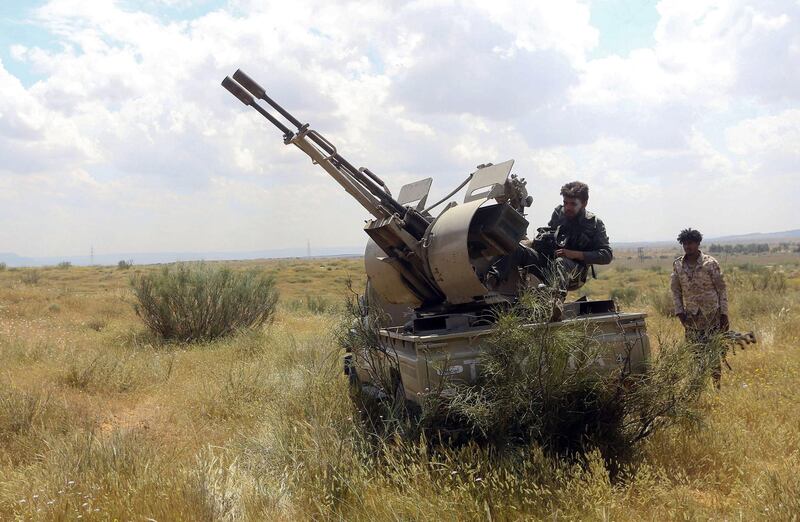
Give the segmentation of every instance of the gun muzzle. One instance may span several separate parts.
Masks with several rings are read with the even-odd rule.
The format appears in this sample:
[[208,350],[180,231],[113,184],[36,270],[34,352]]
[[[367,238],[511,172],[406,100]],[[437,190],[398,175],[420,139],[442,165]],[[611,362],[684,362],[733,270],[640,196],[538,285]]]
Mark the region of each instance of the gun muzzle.
[[257,98],[262,99],[266,94],[265,90],[259,85],[251,78],[245,73],[238,68],[233,77],[237,82],[254,96]]
[[263,100],[267,103],[287,120],[295,126],[301,131],[309,126],[304,125],[287,111],[268,96],[263,88],[239,68],[233,75],[234,79],[252,94],[255,98]]
[[255,105],[254,98],[249,94],[238,84],[234,80],[227,76],[226,76],[222,82],[221,85],[242,102],[243,104],[253,106]]

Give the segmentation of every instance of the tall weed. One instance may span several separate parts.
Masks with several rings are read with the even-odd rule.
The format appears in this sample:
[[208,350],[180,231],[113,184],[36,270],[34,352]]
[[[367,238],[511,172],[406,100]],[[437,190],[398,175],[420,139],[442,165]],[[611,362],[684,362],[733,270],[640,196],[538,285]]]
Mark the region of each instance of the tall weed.
[[174,354],[151,350],[149,351],[123,352],[104,351],[97,353],[88,353],[82,354],[69,361],[60,378],[61,382],[70,387],[93,392],[129,392],[165,382],[172,376],[175,359]]

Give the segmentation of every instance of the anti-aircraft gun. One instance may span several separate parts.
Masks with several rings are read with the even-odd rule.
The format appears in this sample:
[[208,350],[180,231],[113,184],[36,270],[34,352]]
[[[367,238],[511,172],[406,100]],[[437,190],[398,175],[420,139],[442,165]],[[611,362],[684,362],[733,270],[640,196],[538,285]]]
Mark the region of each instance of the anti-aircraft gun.
[[[499,267],[497,261],[515,250],[529,225],[521,210],[530,203],[523,182],[509,178],[513,160],[480,168],[470,176],[464,204],[459,206],[452,205],[436,219],[425,206],[432,180],[428,178],[403,186],[395,200],[384,182],[367,168],[356,168],[337,151],[336,147],[319,133],[298,120],[269,97],[255,81],[240,70],[223,81],[223,85],[241,101],[255,109],[283,132],[284,143],[296,146],[324,169],[374,217],[363,227],[372,241],[367,249],[366,272],[375,290],[390,303],[411,305],[423,312],[455,307],[472,309],[514,298],[518,288],[517,270],[510,267]],[[294,126],[293,131],[261,107],[255,99],[264,101]]]
[[[514,254],[529,225],[523,211],[532,203],[524,180],[511,174],[514,160],[479,166],[461,185],[437,203],[426,206],[432,178],[426,178],[403,186],[395,199],[384,182],[368,168],[355,168],[327,138],[296,118],[267,95],[264,89],[241,70],[225,78],[221,84],[244,104],[253,108],[282,132],[284,144],[296,146],[333,177],[372,217],[363,228],[370,238],[364,255],[370,301],[399,311],[380,333],[384,354],[391,352],[394,363],[383,366],[396,392],[417,403],[425,389],[433,389],[442,376],[455,381],[471,382],[477,378],[481,338],[490,331],[494,307],[514,303],[528,275],[514,261]],[[607,357],[597,361],[598,366],[636,371],[649,356],[649,342],[645,329],[644,314],[618,313],[613,302],[583,300],[565,304],[562,325],[577,321],[592,321],[594,335],[608,346]],[[360,354],[349,354],[345,368],[351,379],[368,388],[378,382],[374,361],[362,364]],[[431,211],[454,195],[467,185],[463,203],[449,202],[435,217]],[[279,117],[266,110],[259,101],[271,107]]]

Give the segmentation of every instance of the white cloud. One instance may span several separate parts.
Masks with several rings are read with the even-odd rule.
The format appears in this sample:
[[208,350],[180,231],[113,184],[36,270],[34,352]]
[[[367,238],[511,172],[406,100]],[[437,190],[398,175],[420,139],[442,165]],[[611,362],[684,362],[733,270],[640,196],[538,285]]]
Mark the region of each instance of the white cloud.
[[[771,208],[773,197],[787,191],[762,182],[797,175],[800,119],[798,111],[800,8],[796,3],[661,1],[653,48],[633,50],[627,57],[586,58],[599,41],[584,2],[359,2],[349,3],[240,1],[192,20],[171,21],[112,2],[88,3],[75,0],[51,0],[33,14],[32,21],[55,36],[59,45],[45,49],[20,41],[10,54],[43,78],[27,87],[0,65],[0,219],[15,225],[0,229],[0,248],[29,255],[84,251],[90,243],[100,250],[250,250],[304,245],[307,238],[320,247],[361,243],[364,212],[300,152],[281,143],[279,132],[220,88],[220,80],[239,66],[261,82],[280,103],[331,139],[354,164],[369,166],[397,191],[402,183],[434,175],[432,199],[444,194],[479,163],[516,158],[516,171],[527,178],[536,203],[531,215],[535,227],[547,218],[563,182],[580,178],[592,184],[591,206],[605,219],[614,240],[672,237],[689,215],[708,234],[799,226],[792,214]],[[762,210],[755,222],[732,210],[745,197]],[[168,7],[183,8],[182,0],[164,0]],[[632,215],[652,215],[656,218],[631,220]]]
[[742,156],[767,154],[771,152],[780,152],[795,156],[800,160],[800,109],[791,109],[775,115],[743,120],[735,126],[726,131],[728,146],[735,154]]
[[[775,115],[744,120],[725,131],[727,147],[735,154],[742,169],[769,182],[779,184],[781,178],[789,179],[789,191],[800,197],[797,180],[800,175],[800,109],[791,109]],[[787,195],[784,191],[783,196]]]

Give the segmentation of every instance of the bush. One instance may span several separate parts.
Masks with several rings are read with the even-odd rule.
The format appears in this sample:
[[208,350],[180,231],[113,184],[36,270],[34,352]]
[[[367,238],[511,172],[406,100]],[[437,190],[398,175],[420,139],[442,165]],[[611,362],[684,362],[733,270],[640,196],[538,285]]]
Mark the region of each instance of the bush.
[[633,302],[638,295],[638,290],[634,287],[629,286],[621,288],[615,288],[611,290],[610,294],[610,298],[616,301],[621,304],[629,304]]
[[35,269],[33,270],[26,270],[22,275],[21,279],[24,284],[33,285],[37,284],[40,279],[40,273]]
[[746,292],[766,291],[776,295],[780,295],[785,294],[788,286],[786,274],[782,271],[772,267],[751,264],[747,264],[739,265],[726,276],[729,288],[735,291]]
[[667,317],[673,317],[675,314],[675,307],[673,297],[670,290],[661,290],[659,291],[654,291],[647,296],[647,301],[660,316]]
[[6,270],[7,266],[8,265],[4,262],[0,262],[0,271],[2,271]]
[[299,313],[307,312],[313,314],[335,313],[340,309],[328,299],[323,296],[315,295],[316,296],[306,295],[304,299],[296,299],[285,302],[285,306],[290,312]]
[[133,261],[131,260],[120,260],[117,265],[117,268],[121,270],[126,270],[132,267],[133,265]]
[[136,313],[152,331],[162,339],[188,342],[207,341],[228,335],[238,330],[257,327],[272,320],[278,296],[273,278],[256,271],[235,272],[227,268],[198,263],[168,266],[156,273],[134,276],[131,283],[137,302],[134,307]]
[[702,351],[709,359],[698,360],[696,347],[682,342],[664,343],[643,374],[630,374],[620,370],[609,372],[597,369],[595,362],[607,348],[594,336],[590,325],[577,324],[532,328],[525,326],[547,317],[549,306],[535,296],[524,296],[523,305],[501,313],[480,357],[482,373],[476,386],[456,386],[456,392],[445,409],[451,414],[455,413],[475,434],[493,444],[517,441],[526,444],[533,441],[550,450],[571,453],[597,447],[611,462],[631,456],[639,442],[656,432],[680,422],[697,420],[700,416],[698,402],[712,369],[713,355],[722,351],[721,345]]
[[72,263],[68,261],[62,261],[57,264],[57,268],[62,269],[68,269],[72,267]]

